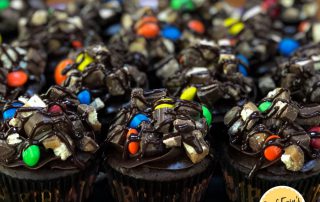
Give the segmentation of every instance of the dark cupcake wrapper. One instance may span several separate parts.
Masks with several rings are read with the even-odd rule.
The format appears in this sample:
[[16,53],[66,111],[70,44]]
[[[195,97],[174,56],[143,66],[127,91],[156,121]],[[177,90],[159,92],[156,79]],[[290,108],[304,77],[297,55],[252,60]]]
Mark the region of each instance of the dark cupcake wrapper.
[[226,190],[230,201],[249,202],[259,202],[264,193],[270,189],[277,186],[288,186],[293,188],[300,192],[304,196],[305,201],[310,202],[318,202],[320,199],[320,173],[303,178],[299,178],[299,174],[295,177],[288,178],[284,176],[283,177],[279,176],[278,178],[274,177],[261,177],[260,175],[256,176],[251,179],[247,178],[248,174],[238,169],[231,163],[227,160],[223,160],[221,157],[221,166],[222,170],[225,180],[226,186]]
[[164,179],[164,181],[150,181],[141,179],[137,179],[123,174],[119,172],[107,165],[106,170],[109,176],[109,185],[111,188],[113,197],[116,201],[120,202],[129,201],[133,202],[154,201],[163,201],[168,202],[172,201],[191,202],[197,202],[203,200],[210,180],[212,175],[212,171],[214,163],[211,163],[203,172],[188,178],[179,180],[171,181],[168,179]]
[[[15,171],[14,169],[1,168],[0,173],[0,201],[12,202],[21,201],[25,202],[30,201],[36,202],[71,201],[75,201],[79,202],[86,201],[92,191],[92,186],[95,180],[97,172],[97,167],[93,166],[81,171],[70,172],[66,175],[60,174],[64,171],[58,170],[48,170],[48,173],[52,172],[51,173],[47,180],[39,173],[39,178],[34,174],[31,175],[19,176],[19,172],[20,173],[26,174],[26,172]],[[4,173],[3,169],[7,169]]]

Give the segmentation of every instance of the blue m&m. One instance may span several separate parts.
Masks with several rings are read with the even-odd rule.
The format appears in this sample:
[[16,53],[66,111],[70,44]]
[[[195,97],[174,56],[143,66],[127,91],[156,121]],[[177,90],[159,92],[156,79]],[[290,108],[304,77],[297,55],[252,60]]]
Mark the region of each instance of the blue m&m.
[[80,103],[81,104],[85,104],[89,105],[91,102],[91,95],[89,91],[87,90],[82,90],[82,91],[78,93],[77,97]]
[[167,26],[162,29],[161,33],[163,37],[173,41],[175,41],[179,39],[180,39],[181,35],[181,32],[177,27],[173,26]]
[[3,119],[5,120],[13,118],[17,110],[17,108],[21,107],[22,105],[23,107],[23,104],[19,102],[16,102],[12,103],[13,108],[10,108],[4,111],[3,114]]
[[137,129],[141,123],[145,121],[148,122],[150,121],[148,117],[146,115],[142,114],[136,114],[132,119],[129,124],[129,127],[132,128]]
[[[244,55],[240,54],[236,56],[238,57],[237,58],[242,62],[238,65],[238,68],[239,72],[243,74],[244,76],[248,76],[248,73],[246,67],[243,65],[249,66],[249,61]],[[241,64],[242,63],[244,64]]]
[[281,40],[278,45],[278,49],[280,54],[287,57],[291,55],[298,49],[300,45],[299,44],[296,40],[289,38],[285,38]]

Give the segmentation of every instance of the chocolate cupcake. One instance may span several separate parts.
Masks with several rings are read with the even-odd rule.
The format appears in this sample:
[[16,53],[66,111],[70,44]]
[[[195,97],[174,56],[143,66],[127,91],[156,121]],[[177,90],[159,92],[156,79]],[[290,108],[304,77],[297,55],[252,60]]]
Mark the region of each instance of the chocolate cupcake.
[[214,43],[209,41],[201,41],[201,42],[184,50],[176,57],[172,57],[159,66],[157,71],[158,75],[163,77],[164,85],[168,89],[170,93],[177,97],[179,94],[181,99],[195,100],[204,104],[210,109],[213,110],[213,115],[217,122],[222,122],[224,114],[229,109],[236,103],[251,99],[255,99],[255,91],[252,79],[250,77],[246,77],[247,73],[247,65],[245,64],[234,55],[230,47],[220,47]]
[[20,43],[30,43],[37,44],[44,47],[46,52],[48,55],[46,73],[49,86],[54,84],[53,79],[54,68],[56,67],[58,62],[66,57],[68,53],[81,50],[82,48],[96,43],[101,41],[99,36],[83,19],[76,11],[72,12],[68,10],[57,10],[50,8],[52,9],[40,9],[34,10],[27,15],[20,19],[19,26],[19,36],[17,40]]
[[315,43],[313,43],[303,46],[296,51],[293,56],[288,59],[284,58],[280,58],[276,60],[276,64],[273,72],[265,75],[259,79],[259,85],[260,91],[264,93],[269,90],[276,85],[290,90],[292,98],[296,101],[306,103],[320,103],[320,93],[318,84],[320,80],[319,70],[319,44]]
[[231,201],[259,201],[262,195],[269,189],[275,186],[282,185],[286,185],[294,188],[300,192],[306,201],[318,201],[320,198],[320,192],[318,188],[320,179],[319,130],[320,117],[318,111],[319,106],[310,106],[306,105],[302,106],[291,100],[289,91],[282,88],[277,88],[272,91],[257,105],[251,102],[248,102],[241,106],[237,106],[231,109],[226,115],[224,120],[229,129],[228,131],[230,144],[221,146],[221,164],[226,181],[228,194]]
[[44,70],[45,68],[47,55],[36,47],[28,46],[12,46],[4,43],[0,45],[0,66],[1,64],[0,72],[0,101],[11,100],[17,99],[20,95],[31,96],[34,94],[39,93],[45,84]]
[[118,201],[140,201],[144,200],[149,201],[200,201],[203,197],[211,175],[213,162],[210,153],[209,144],[205,141],[205,137],[208,131],[211,114],[207,110],[203,110],[200,104],[169,97],[167,91],[162,89],[145,92],[141,89],[133,89],[131,97],[131,105],[127,108],[123,108],[115,118],[106,139],[110,146],[106,153],[106,167],[111,179],[109,184],[112,188],[114,198]]
[[80,104],[75,95],[66,89],[56,86],[49,88],[46,94],[40,96],[34,95],[29,99],[21,97],[19,100],[7,102],[3,109],[0,133],[0,149],[2,154],[0,160],[0,170],[1,198],[7,201],[19,201],[23,200],[30,201],[85,201],[88,197],[92,188],[91,186],[97,173],[98,165],[96,156],[99,146],[96,141],[96,136],[100,132],[101,125],[97,119],[97,115],[95,109],[89,105]]
[[121,107],[129,102],[130,96],[131,88],[136,87],[142,87],[146,88],[148,84],[146,74],[138,70],[138,67],[125,63],[125,58],[118,50],[113,48],[109,49],[102,45],[97,45],[86,48],[75,56],[75,59],[68,63],[69,59],[62,61],[61,65],[69,65],[59,70],[59,64],[56,70],[56,77],[60,82],[59,78],[65,79],[62,84],[64,86],[77,94],[80,103],[94,106],[98,111],[101,110],[100,116],[108,120],[113,115],[115,115]]

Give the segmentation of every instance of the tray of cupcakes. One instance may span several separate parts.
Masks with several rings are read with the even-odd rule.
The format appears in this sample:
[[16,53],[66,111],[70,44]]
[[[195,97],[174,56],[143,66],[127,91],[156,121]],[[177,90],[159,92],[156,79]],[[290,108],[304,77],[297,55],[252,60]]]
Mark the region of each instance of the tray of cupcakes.
[[[273,201],[290,197],[288,190],[293,190],[297,201],[320,202],[320,2],[308,0],[71,0],[1,0],[0,5],[0,201],[20,202],[71,202],[101,201],[120,202],[169,201],[176,202],[225,201],[244,202]],[[278,187],[282,192],[271,192]]]

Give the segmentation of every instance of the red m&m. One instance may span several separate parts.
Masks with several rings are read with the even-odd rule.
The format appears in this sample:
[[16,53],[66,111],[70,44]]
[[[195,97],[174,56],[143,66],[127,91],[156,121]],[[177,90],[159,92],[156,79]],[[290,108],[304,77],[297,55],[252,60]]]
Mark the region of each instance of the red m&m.
[[8,86],[13,87],[20,87],[24,85],[27,81],[28,80],[28,76],[24,71],[20,70],[19,71],[15,71],[8,73],[7,78],[7,82]]

